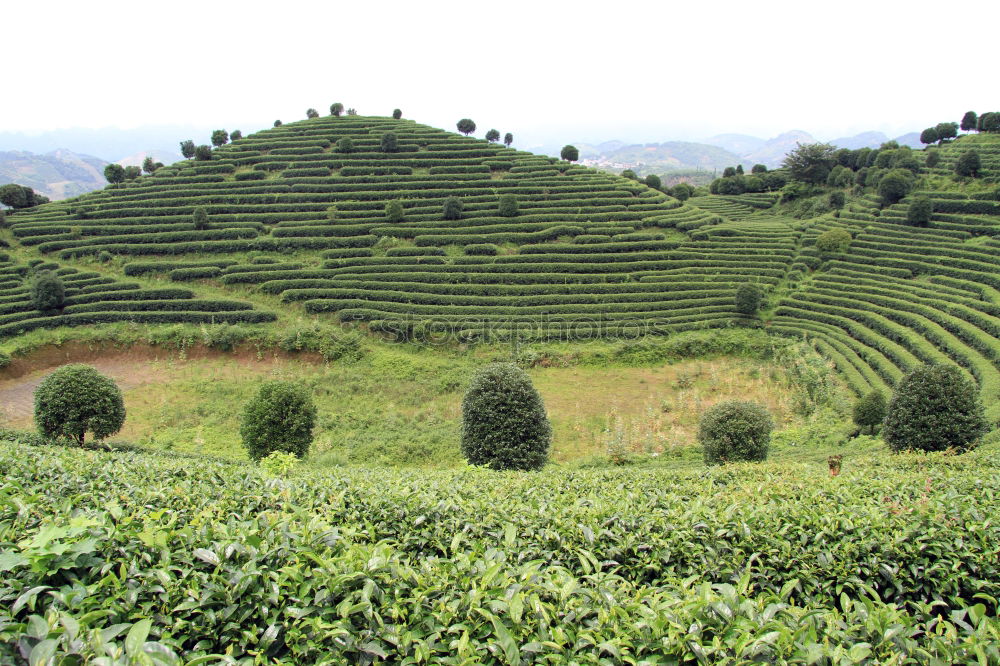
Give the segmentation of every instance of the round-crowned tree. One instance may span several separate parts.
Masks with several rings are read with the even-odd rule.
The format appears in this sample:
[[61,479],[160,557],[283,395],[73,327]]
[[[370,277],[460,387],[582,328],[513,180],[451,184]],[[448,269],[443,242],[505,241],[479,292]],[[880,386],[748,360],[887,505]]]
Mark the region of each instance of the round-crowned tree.
[[579,158],[579,153],[578,149],[574,146],[570,145],[565,145],[561,150],[560,155],[561,159],[571,162],[577,161]]
[[385,211],[386,219],[390,222],[401,222],[404,218],[404,210],[402,202],[399,200],[391,200],[385,204]]
[[511,363],[494,363],[481,368],[474,377],[463,401],[462,452],[470,464],[487,466],[499,470],[538,470],[546,464],[551,438],[551,427],[540,396],[523,370]]
[[503,195],[499,197],[498,214],[504,217],[514,217],[518,215],[518,205],[516,197],[513,195]]
[[92,433],[94,439],[100,440],[118,432],[124,423],[126,415],[122,394],[113,380],[101,374],[93,367],[82,364],[73,364],[61,367],[44,379],[34,392],[34,415],[36,424],[41,434],[47,437],[68,437],[83,445],[86,432]]
[[107,165],[104,169],[104,175],[110,184],[119,184],[125,181],[125,171],[124,167],[118,164],[113,163]]
[[950,449],[964,451],[976,446],[989,427],[976,386],[955,365],[924,365],[913,370],[899,381],[887,407],[882,433],[884,439],[894,451],[910,450],[939,451]]
[[658,190],[662,188],[662,181],[660,177],[654,174],[650,174],[645,177],[644,183],[650,188]]
[[513,141],[513,137],[512,133],[509,132],[504,135],[503,142],[505,146],[510,147]]
[[230,135],[230,140],[234,142],[243,138],[242,131],[236,128]]
[[463,118],[458,121],[456,126],[457,126],[458,131],[467,136],[472,133],[476,130],[476,125],[474,121],[467,118]]
[[914,226],[919,226],[924,227],[928,225],[933,214],[933,202],[927,197],[921,196],[915,198],[910,204],[907,210],[907,224]]
[[457,220],[461,218],[463,209],[463,205],[460,199],[456,197],[448,197],[443,204],[443,217],[447,220]]
[[398,136],[393,132],[387,132],[381,135],[380,143],[381,151],[385,153],[389,153],[396,152],[398,148]]
[[319,113],[313,108],[309,108],[306,113],[307,117],[307,118],[312,119],[317,118],[319,117]]
[[33,277],[30,283],[29,293],[32,304],[37,310],[44,312],[54,311],[62,308],[65,301],[65,288],[60,276],[50,271],[41,271]]
[[352,139],[348,137],[342,137],[337,141],[336,146],[336,151],[340,153],[351,153],[354,149],[354,145]]
[[195,152],[195,159],[203,161],[212,160],[212,150],[210,146],[202,144],[196,147]]
[[957,175],[967,177],[978,177],[981,167],[981,159],[977,151],[969,150],[960,155],[955,164],[954,170]]
[[681,201],[685,201],[693,195],[695,188],[687,183],[681,182],[670,188],[669,195]]
[[751,316],[757,313],[763,301],[764,293],[761,287],[755,283],[747,282],[740,285],[737,289],[735,295],[735,305],[737,312],[744,315]]
[[879,182],[878,187],[878,194],[882,201],[883,205],[888,205],[895,204],[908,194],[912,188],[913,184],[913,177],[912,173],[904,169],[893,169],[884,175]]
[[282,122],[280,119],[274,121],[273,126],[276,127],[282,126]]
[[295,454],[301,458],[306,455],[312,441],[316,415],[316,408],[308,392],[298,384],[285,381],[268,381],[261,386],[256,396],[246,404],[242,417],[240,431],[243,443],[251,459],[259,460],[277,451]]
[[717,404],[706,411],[700,420],[698,438],[703,447],[705,464],[718,464],[737,461],[764,461],[767,457],[773,425],[773,421],[767,409],[758,403],[738,401],[728,401]]
[[332,104],[330,108],[331,115],[339,117],[343,114],[344,110],[344,105],[338,102]]
[[852,239],[851,233],[843,229],[831,229],[821,234],[817,237],[815,245],[818,251],[825,253],[841,253],[845,252],[849,249]]
[[886,398],[883,392],[878,390],[873,390],[857,401],[854,406],[853,411],[853,420],[856,426],[863,430],[867,429],[873,433],[880,426],[886,416],[887,404]]
[[213,146],[220,147],[229,142],[229,135],[227,131],[223,129],[213,130],[211,137],[211,142]]
[[486,140],[491,143],[498,141],[500,138],[500,133],[495,129],[489,129],[485,135]]

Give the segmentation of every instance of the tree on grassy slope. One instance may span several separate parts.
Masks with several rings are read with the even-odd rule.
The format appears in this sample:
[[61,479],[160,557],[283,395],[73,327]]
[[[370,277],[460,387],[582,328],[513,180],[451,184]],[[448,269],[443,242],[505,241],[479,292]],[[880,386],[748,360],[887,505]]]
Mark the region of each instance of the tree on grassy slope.
[[311,397],[304,388],[295,383],[284,381],[270,381],[263,384],[256,395],[246,406],[242,417],[240,431],[243,443],[251,459],[259,460],[277,451],[291,453],[301,458],[308,453],[316,417],[316,409]]
[[41,434],[47,437],[68,437],[83,445],[86,432],[91,432],[96,440],[103,439],[118,432],[124,423],[126,414],[121,391],[111,379],[99,373],[93,367],[81,364],[74,364],[61,367],[43,380],[36,390],[34,396],[34,406],[35,422]]

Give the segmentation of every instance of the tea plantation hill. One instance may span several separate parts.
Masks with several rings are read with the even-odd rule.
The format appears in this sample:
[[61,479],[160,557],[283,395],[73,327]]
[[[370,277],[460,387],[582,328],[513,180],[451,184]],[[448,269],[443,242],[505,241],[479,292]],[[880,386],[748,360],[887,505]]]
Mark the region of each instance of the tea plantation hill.
[[[982,183],[1000,178],[1000,136],[964,136],[937,149],[941,160],[932,168],[922,167],[926,151],[911,151],[920,164],[916,190],[895,204],[885,207],[875,193],[844,188],[847,206],[797,220],[776,193],[698,196],[682,202],[638,182],[403,120],[329,115],[268,129],[214,150],[210,160],[182,162],[121,186],[10,216],[15,241],[48,259],[71,262],[115,255],[126,276],[165,274],[172,280],[233,286],[248,301],[260,293],[278,295],[289,309],[362,322],[373,329],[412,332],[431,322],[470,337],[525,327],[537,334],[586,338],[601,329],[644,328],[664,333],[737,324],[764,325],[777,334],[809,337],[857,394],[891,387],[906,370],[924,362],[954,362],[979,383],[993,423],[1000,418],[1000,204]],[[746,318],[734,310],[734,289],[751,280],[769,293],[761,316]],[[982,157],[982,177],[971,183],[952,179],[954,162],[972,145]],[[846,252],[822,253],[814,247],[819,234],[840,227],[853,237]],[[925,228],[905,225],[907,210],[917,197],[929,197],[935,211]],[[195,229],[191,213],[200,206],[209,213],[207,228]],[[452,197],[462,204],[457,220],[442,211]],[[402,203],[402,219],[387,218],[387,203]],[[384,150],[383,135],[395,134],[396,149]],[[517,210],[500,210],[513,197]]]

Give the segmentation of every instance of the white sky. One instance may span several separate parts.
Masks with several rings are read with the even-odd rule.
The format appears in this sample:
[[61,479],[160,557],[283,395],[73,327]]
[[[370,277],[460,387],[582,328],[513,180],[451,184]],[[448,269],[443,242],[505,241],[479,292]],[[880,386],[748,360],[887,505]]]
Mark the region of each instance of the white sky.
[[964,110],[1000,110],[996,71],[1000,1],[973,0],[953,3],[879,0],[826,2],[749,0],[627,1],[415,1],[236,2],[201,0],[36,2],[8,3],[3,12],[2,51],[8,75],[0,111],[0,130],[31,131],[59,128],[184,124],[250,129],[302,118],[308,106],[325,113],[336,100],[365,114],[387,115],[398,105],[409,119],[451,129],[458,118],[473,117],[481,133],[492,127],[514,133],[518,144],[609,139],[660,141],[735,132],[768,137],[793,128],[827,139],[873,129],[896,135],[947,120],[959,120]]

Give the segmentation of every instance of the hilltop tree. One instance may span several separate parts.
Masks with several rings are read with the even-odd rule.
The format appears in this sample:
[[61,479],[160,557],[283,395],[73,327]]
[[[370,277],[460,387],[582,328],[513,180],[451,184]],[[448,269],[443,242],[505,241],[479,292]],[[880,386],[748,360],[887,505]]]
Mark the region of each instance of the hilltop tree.
[[913,175],[910,171],[903,169],[894,169],[884,175],[880,180],[878,186],[878,194],[881,199],[884,206],[895,204],[907,195],[913,187]]
[[930,222],[933,212],[933,202],[927,197],[922,196],[914,198],[909,205],[907,212],[907,224],[913,226],[926,227]]
[[960,155],[955,164],[955,173],[960,176],[978,178],[981,167],[981,160],[979,154],[974,150],[968,150]]
[[382,152],[387,153],[397,152],[398,148],[398,136],[393,132],[385,132],[381,137],[380,144]]
[[989,427],[976,386],[956,365],[923,365],[913,370],[899,381],[887,408],[883,428],[883,437],[893,450],[942,451],[948,449],[964,451],[976,446]]
[[212,160],[212,150],[210,146],[206,145],[198,145],[195,150],[195,159],[203,161]]
[[402,221],[404,218],[404,210],[402,202],[399,200],[391,200],[385,204],[385,214],[388,221],[394,223]]
[[229,140],[229,136],[227,131],[223,129],[214,130],[211,135],[211,141],[212,145],[216,147],[220,147],[226,144]]
[[486,132],[485,137],[488,142],[493,143],[500,139],[500,133],[495,129],[491,129]]
[[990,112],[982,114],[979,118],[978,125],[978,131],[992,133],[1000,132],[1000,112]]
[[356,109],[352,107],[347,109],[346,114],[349,116],[354,116],[358,115]]
[[742,164],[737,164],[735,168],[736,174],[740,175],[744,175],[744,170]]
[[352,139],[348,137],[343,137],[338,140],[336,144],[336,148],[337,152],[346,154],[353,152],[354,146]]
[[484,367],[476,373],[463,399],[461,449],[469,464],[487,466],[496,470],[539,470],[547,463],[551,437],[551,427],[541,398],[527,374],[514,363],[494,363]]
[[447,220],[457,220],[461,218],[463,209],[463,205],[460,199],[456,197],[448,197],[443,204],[443,217]]
[[121,391],[113,380],[101,374],[93,367],[81,364],[64,365],[43,380],[34,393],[34,415],[36,424],[41,434],[46,437],[68,437],[83,445],[86,432],[91,432],[96,440],[100,440],[118,432],[124,424],[126,412]]
[[939,137],[937,131],[935,127],[928,127],[921,132],[919,139],[923,144],[932,144],[938,141]]
[[60,277],[52,271],[41,271],[32,278],[29,288],[29,294],[31,302],[35,309],[44,312],[58,311],[63,308],[65,301],[65,289],[64,284]]
[[0,203],[1,203],[15,210],[32,207],[47,202],[47,198],[36,193],[32,188],[12,183],[0,186]]
[[560,155],[561,159],[571,162],[576,162],[579,158],[579,153],[578,149],[574,146],[570,145],[565,145],[561,150]]
[[728,401],[717,404],[706,411],[699,423],[698,441],[702,444],[705,464],[718,464],[741,461],[766,461],[774,423],[767,409],[758,403],[738,401]]
[[278,127],[282,126],[282,122],[279,118],[278,120],[275,120],[273,124],[273,127]]
[[113,163],[107,165],[104,169],[104,177],[112,184],[119,184],[125,181],[125,171],[124,167],[118,164]]
[[319,117],[319,113],[314,108],[310,108],[306,110],[306,115],[308,119],[312,119],[317,118]]
[[154,173],[157,169],[157,163],[153,160],[152,156],[146,156],[143,161],[142,165],[142,169],[145,173],[150,174]]
[[737,289],[735,295],[735,309],[741,314],[748,316],[752,316],[756,315],[762,304],[764,296],[764,292],[758,284],[749,282],[743,282]]
[[504,135],[503,142],[505,146],[509,148],[513,141],[513,137],[512,133],[509,132]]
[[472,133],[476,131],[476,125],[474,121],[467,118],[463,118],[458,121],[456,125],[459,132],[467,136]]
[[972,111],[967,111],[962,118],[960,127],[962,131],[976,131],[978,124],[978,118],[976,112]]
[[126,181],[132,181],[137,179],[141,174],[141,168],[138,166],[131,165],[124,168],[124,176]]
[[241,421],[240,432],[243,443],[251,459],[259,460],[275,452],[291,453],[301,458],[306,455],[312,442],[317,410],[309,393],[301,386],[292,382],[275,380],[263,383],[256,396],[245,406]]
[[834,153],[836,149],[832,145],[824,143],[815,143],[813,144],[800,144],[784,158],[783,165],[795,180],[816,184],[821,184],[825,182],[835,162]]
[[638,176],[633,170],[629,169],[622,170],[621,176],[628,179],[633,180],[638,180]]
[[503,195],[499,198],[498,213],[499,216],[508,217],[514,217],[518,215],[518,203],[516,197],[513,195]]
[[943,122],[936,125],[935,129],[937,133],[939,142],[942,143],[947,139],[957,138],[958,124],[954,122]]
[[208,217],[207,210],[203,207],[198,206],[194,210],[192,216],[192,220],[195,230],[204,230],[208,228]]
[[242,131],[238,129],[233,131],[230,135],[230,140],[234,142],[243,138]]
[[768,170],[765,164],[754,164],[751,169],[751,173],[754,174],[766,173]]
[[332,116],[338,117],[342,115],[344,111],[344,105],[338,102],[334,103],[330,106],[330,112]]
[[399,120],[402,116],[402,112],[401,109],[397,108],[393,110],[392,115],[393,119]]
[[180,149],[182,156],[186,159],[190,159],[194,157],[196,148],[194,142],[191,140],[187,140],[180,142]]
[[722,178],[731,178],[736,175],[736,171],[735,167],[729,166],[730,167],[725,167],[723,171]]
[[650,174],[646,176],[644,183],[649,187],[658,190],[662,188],[662,181],[659,176],[654,174]]

